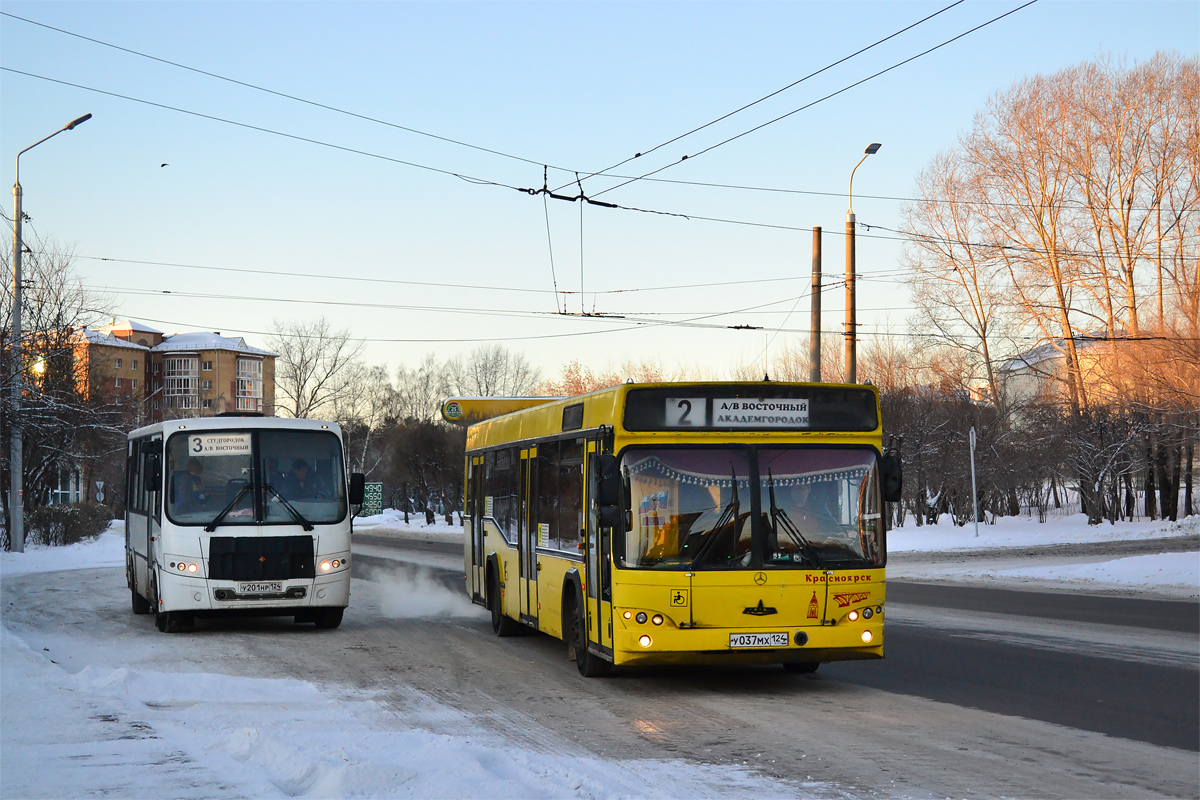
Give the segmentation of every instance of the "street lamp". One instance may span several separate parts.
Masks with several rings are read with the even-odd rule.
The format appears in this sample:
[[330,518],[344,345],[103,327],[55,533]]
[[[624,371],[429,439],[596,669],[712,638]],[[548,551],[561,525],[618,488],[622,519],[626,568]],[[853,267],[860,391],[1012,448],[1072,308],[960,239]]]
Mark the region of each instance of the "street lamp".
[[9,536],[10,545],[14,552],[24,552],[23,500],[23,455],[22,436],[19,415],[23,392],[22,333],[21,323],[22,301],[22,191],[19,181],[19,165],[21,155],[62,132],[72,130],[93,116],[89,113],[72,121],[59,130],[18,152],[16,157],[15,180],[13,190],[13,292],[14,298],[11,347],[12,401],[10,469]]
[[856,300],[855,277],[855,216],[852,206],[852,190],[854,173],[868,156],[876,153],[881,147],[881,143],[871,143],[866,148],[862,157],[851,173],[848,193],[849,207],[846,218],[846,312],[845,351],[846,383],[857,383],[856,368]]

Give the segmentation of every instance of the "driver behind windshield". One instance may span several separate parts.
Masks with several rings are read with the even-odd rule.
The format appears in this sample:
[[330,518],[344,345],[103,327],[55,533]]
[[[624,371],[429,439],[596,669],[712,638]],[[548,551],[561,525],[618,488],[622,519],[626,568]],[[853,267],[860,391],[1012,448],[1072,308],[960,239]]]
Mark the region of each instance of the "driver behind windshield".
[[284,496],[290,500],[316,499],[325,495],[325,487],[319,476],[309,469],[309,465],[305,459],[296,459],[293,463],[292,470],[285,478],[282,484],[281,491]]

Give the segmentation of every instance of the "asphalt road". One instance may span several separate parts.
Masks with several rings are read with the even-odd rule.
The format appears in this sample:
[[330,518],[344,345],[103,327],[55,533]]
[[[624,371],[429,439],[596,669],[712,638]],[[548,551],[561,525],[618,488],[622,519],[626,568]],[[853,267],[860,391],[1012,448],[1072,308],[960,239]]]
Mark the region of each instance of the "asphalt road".
[[[818,680],[860,685],[985,711],[1047,722],[1157,745],[1200,751],[1200,603],[889,581],[887,595],[890,618],[886,628],[886,659],[882,662],[838,662],[821,665]],[[456,556],[462,553],[458,544],[438,541],[424,542],[357,534],[356,541],[396,549],[399,558],[410,552]],[[1118,650],[1106,645],[1112,637],[1160,631],[1184,657],[1171,663],[1139,657],[1159,640],[1136,639]],[[981,615],[983,626],[938,625],[939,611]],[[435,573],[450,590],[462,591],[462,570],[448,569]],[[1109,634],[1091,645],[1086,639],[1077,647],[1063,647],[1059,641],[1097,630]],[[364,570],[387,563],[387,559],[358,556],[358,563]],[[1010,635],[1036,629],[1044,632],[1046,620],[1054,624],[1050,635]],[[920,608],[923,624],[908,622],[906,610]]]

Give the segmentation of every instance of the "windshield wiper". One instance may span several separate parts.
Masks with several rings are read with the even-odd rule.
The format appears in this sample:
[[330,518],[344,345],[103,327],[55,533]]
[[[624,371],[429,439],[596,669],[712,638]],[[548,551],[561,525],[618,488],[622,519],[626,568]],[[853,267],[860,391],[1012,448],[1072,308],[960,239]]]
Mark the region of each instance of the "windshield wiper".
[[768,482],[771,524],[776,536],[781,528],[799,548],[804,556],[818,568],[825,568],[812,545],[794,525],[785,511],[776,505],[775,490],[772,473],[768,469]]
[[699,565],[705,560],[714,548],[719,532],[724,525],[729,524],[731,528],[736,535],[736,524],[740,514],[740,505],[735,468],[731,461],[732,495],[730,503],[725,506],[710,532],[692,560],[692,565]]
[[204,528],[205,532],[214,532],[217,526],[222,522],[225,517],[251,488],[249,484],[245,484],[240,488],[238,492],[226,507],[208,524]]
[[314,530],[314,525],[305,518],[275,487],[269,483],[264,485],[265,489],[273,494],[280,502],[302,526],[303,530],[308,531]]

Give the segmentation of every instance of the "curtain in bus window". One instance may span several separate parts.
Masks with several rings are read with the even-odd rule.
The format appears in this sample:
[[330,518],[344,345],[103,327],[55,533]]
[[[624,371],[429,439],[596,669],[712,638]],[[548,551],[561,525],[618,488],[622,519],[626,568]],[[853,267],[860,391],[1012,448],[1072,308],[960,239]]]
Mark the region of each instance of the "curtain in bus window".
[[881,516],[876,458],[873,451],[853,449],[763,449],[758,452],[764,530],[766,534],[765,561],[768,565],[796,565],[819,567],[876,566],[883,562],[883,520]]
[[622,471],[629,484],[632,524],[626,533],[621,565],[628,567],[733,569],[750,567],[752,547],[750,517],[751,503],[748,454],[742,449],[695,449],[691,450],[631,450],[623,456]]

